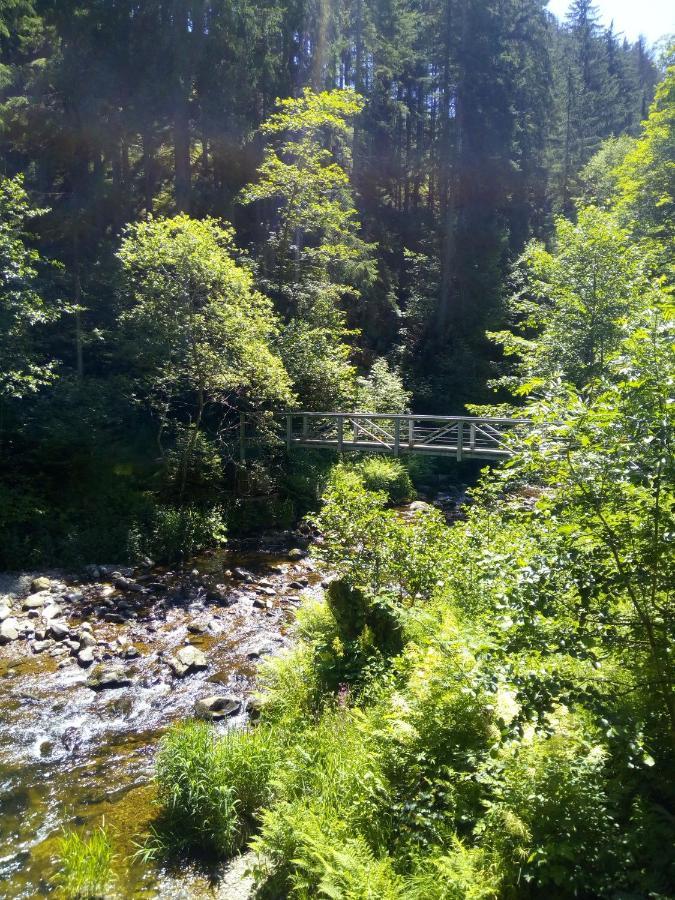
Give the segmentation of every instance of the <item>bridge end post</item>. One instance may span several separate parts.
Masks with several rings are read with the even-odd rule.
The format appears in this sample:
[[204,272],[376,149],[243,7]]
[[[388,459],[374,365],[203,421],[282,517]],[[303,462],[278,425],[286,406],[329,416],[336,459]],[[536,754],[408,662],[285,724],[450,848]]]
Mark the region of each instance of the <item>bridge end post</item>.
[[464,420],[459,420],[457,427],[457,448],[456,455],[457,461],[462,461],[463,455]]
[[394,421],[394,454],[397,458],[400,453],[400,419],[396,418]]
[[337,422],[337,435],[338,451],[341,455],[343,451],[344,431],[344,420],[343,416],[339,416]]
[[287,413],[286,420],[286,438],[287,450],[290,452],[292,445],[292,415]]

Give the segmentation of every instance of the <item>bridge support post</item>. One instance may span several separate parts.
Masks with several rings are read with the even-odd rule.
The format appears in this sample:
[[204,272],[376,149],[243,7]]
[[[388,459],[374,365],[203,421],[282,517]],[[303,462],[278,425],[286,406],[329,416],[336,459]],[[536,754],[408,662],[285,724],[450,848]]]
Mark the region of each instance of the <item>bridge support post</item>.
[[287,450],[290,452],[292,445],[292,415],[288,414],[286,417],[286,436]]
[[398,458],[400,451],[400,419],[396,418],[394,421],[394,455]]
[[461,461],[463,453],[463,440],[464,422],[459,420],[457,427],[457,450],[456,455],[457,461]]
[[338,451],[341,455],[343,451],[344,431],[344,420],[342,416],[339,416],[337,422],[337,433]]
[[414,447],[414,419],[410,418],[408,421],[408,447],[411,452]]
[[307,438],[309,431],[309,418],[307,415],[303,415],[302,420],[302,433],[303,439]]

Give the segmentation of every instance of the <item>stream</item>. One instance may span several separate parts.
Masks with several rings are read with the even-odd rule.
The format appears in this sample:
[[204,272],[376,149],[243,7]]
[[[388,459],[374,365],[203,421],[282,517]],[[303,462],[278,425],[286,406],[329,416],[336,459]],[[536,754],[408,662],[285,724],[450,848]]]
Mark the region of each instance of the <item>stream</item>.
[[237,895],[219,892],[212,873],[186,868],[173,872],[129,861],[155,815],[152,773],[158,739],[172,722],[195,715],[196,703],[209,699],[199,712],[210,719],[209,704],[222,707],[221,730],[245,722],[258,661],[289,646],[288,631],[302,596],[321,591],[321,577],[305,554],[281,539],[253,552],[218,551],[196,558],[188,572],[91,566],[86,577],[19,577],[0,581],[0,748],[0,896],[10,899],[43,896],[50,894],[58,840],[63,826],[81,827],[85,833],[104,819],[113,836],[118,897],[192,898]]

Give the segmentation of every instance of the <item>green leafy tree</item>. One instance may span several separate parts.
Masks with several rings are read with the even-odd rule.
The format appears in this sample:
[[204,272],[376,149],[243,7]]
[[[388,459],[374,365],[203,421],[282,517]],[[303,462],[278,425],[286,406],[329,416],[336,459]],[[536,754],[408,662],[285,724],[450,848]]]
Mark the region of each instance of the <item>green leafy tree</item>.
[[[314,93],[307,89],[300,98],[279,101],[278,111],[267,119],[260,131],[274,142],[266,150],[256,180],[241,193],[244,204],[266,204],[268,236],[257,268],[265,290],[273,297],[287,324],[282,345],[297,390],[305,405],[326,405],[349,396],[353,390],[353,370],[348,363],[344,344],[348,336],[344,303],[347,298],[358,299],[361,287],[373,280],[372,248],[362,239],[348,174],[351,160],[352,121],[362,108],[363,100],[351,90]],[[327,352],[334,358],[331,366],[332,388],[327,377],[314,379],[311,370],[326,367],[322,357]],[[329,387],[324,396],[316,388],[321,381]]]
[[624,332],[629,316],[645,302],[650,288],[649,267],[644,251],[632,241],[629,229],[621,227],[613,214],[592,207],[580,210],[576,224],[562,218],[557,221],[555,244],[551,252],[537,241],[529,245],[516,272],[518,289],[511,302],[511,314],[517,323],[516,331],[495,333],[491,336],[500,343],[507,354],[519,360],[517,375],[500,381],[527,395],[558,378],[582,388],[591,387],[594,379],[606,372],[608,363]]
[[26,233],[27,222],[45,211],[32,207],[21,177],[0,180],[0,399],[19,398],[35,391],[55,378],[55,363],[50,359],[37,338],[38,327],[55,321],[61,313],[58,306],[47,301],[42,294],[39,281],[40,253],[27,244]]
[[187,430],[178,467],[178,480],[183,493],[190,463],[206,420],[221,422],[228,412],[287,402],[290,398],[288,376],[272,345],[279,329],[269,301],[253,288],[252,274],[235,260],[232,229],[213,219],[197,221],[183,215],[170,219],[151,219],[128,227],[118,254],[124,275],[126,309],[120,319],[129,340],[130,359],[136,379],[160,419],[160,427],[180,425]]

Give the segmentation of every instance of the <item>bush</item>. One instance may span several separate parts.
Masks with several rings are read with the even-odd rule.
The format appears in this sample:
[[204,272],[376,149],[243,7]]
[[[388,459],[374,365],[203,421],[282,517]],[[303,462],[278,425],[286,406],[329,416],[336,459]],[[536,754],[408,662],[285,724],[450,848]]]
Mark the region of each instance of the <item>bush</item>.
[[182,851],[219,857],[230,855],[245,844],[254,828],[259,811],[270,799],[270,777],[276,753],[272,731],[262,728],[254,731],[234,730],[219,738],[211,725],[198,722],[187,722],[174,727],[162,740],[157,762],[156,775],[161,813],[150,844],[159,852],[174,854]]
[[60,868],[55,880],[62,889],[65,896],[74,900],[90,900],[104,896],[111,880],[111,866],[113,858],[112,844],[103,824],[93,831],[89,838],[83,838],[74,830],[65,831],[60,841],[58,853]]
[[373,456],[362,461],[356,465],[355,469],[361,477],[366,490],[373,491],[383,491],[387,496],[389,502],[395,505],[407,502],[414,497],[414,488],[407,470],[399,461],[383,457]]
[[204,508],[193,505],[188,505],[181,507],[166,505],[157,505],[154,510],[151,523],[148,527],[147,533],[141,535],[138,542],[140,548],[159,561],[170,562],[191,557],[203,550],[225,541],[226,531],[222,510],[218,507],[210,507]]

